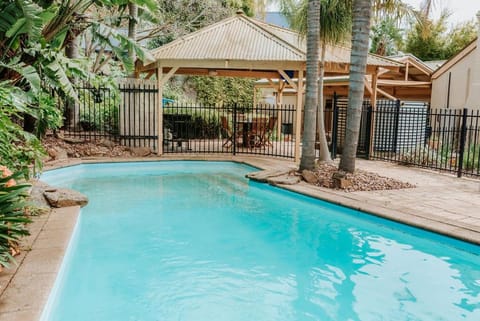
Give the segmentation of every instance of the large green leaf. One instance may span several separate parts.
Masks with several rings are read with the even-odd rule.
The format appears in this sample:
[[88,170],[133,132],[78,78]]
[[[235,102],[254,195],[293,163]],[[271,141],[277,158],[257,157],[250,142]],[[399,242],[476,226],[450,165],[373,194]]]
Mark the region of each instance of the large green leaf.
[[15,38],[22,34],[28,34],[29,39],[32,41],[37,41],[41,36],[42,31],[45,21],[42,19],[46,17],[42,15],[43,9],[34,3],[28,0],[18,0],[14,2],[17,4],[19,12],[16,21],[5,34],[7,38]]
[[105,24],[99,23],[93,23],[91,31],[92,31],[92,35],[95,41],[113,51],[118,59],[119,59],[127,71],[133,71],[134,63],[130,58],[128,54],[128,50],[134,50],[140,60],[147,62],[151,62],[155,60],[148,50],[139,45],[127,36],[121,33],[117,28],[113,28]]
[[56,85],[69,97],[74,99],[78,99],[77,94],[69,78],[68,77],[64,68],[57,60],[52,60],[49,64],[45,66],[46,72],[51,79],[55,81]]
[[40,78],[35,68],[32,66],[19,61],[19,58],[15,58],[8,63],[4,63],[0,61],[0,67],[2,67],[13,70],[22,76],[29,84],[31,89],[35,92],[40,91],[41,85]]

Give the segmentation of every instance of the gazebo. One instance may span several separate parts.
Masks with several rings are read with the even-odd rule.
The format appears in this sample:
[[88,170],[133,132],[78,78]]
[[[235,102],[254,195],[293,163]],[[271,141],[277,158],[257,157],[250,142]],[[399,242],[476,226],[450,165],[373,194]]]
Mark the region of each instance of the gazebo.
[[[240,12],[234,16],[230,17],[175,40],[151,51],[155,61],[143,65],[136,64],[136,75],[146,74],[146,79],[156,75],[158,90],[158,97],[157,102],[161,102],[163,97],[162,86],[175,74],[238,77],[267,78],[272,86],[276,86],[279,94],[277,100],[278,105],[282,103],[282,91],[287,85],[295,90],[297,111],[295,115],[295,161],[299,159],[300,149],[301,121],[302,98],[304,90],[304,72],[306,68],[306,45],[305,40],[298,32],[268,24],[246,16]],[[325,70],[326,76],[349,74],[350,49],[340,46],[330,46],[326,49]],[[373,55],[369,55],[367,62],[367,72],[372,78],[372,83],[376,83],[376,77],[381,70],[399,71],[404,64],[396,61]],[[161,107],[158,103],[158,137],[159,141],[158,155],[163,154],[163,119]],[[376,93],[372,92],[372,97],[376,97]]]

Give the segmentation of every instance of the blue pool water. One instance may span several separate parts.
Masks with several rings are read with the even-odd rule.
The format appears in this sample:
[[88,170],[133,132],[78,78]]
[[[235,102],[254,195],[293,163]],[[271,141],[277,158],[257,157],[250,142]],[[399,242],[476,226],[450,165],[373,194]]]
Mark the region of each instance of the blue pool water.
[[88,195],[91,203],[83,209],[60,273],[43,314],[42,321],[283,321],[329,320],[342,321],[408,320],[435,321],[480,320],[480,247],[380,219],[355,211],[247,180],[243,175],[256,169],[243,165],[225,162],[172,162],[81,165],[45,173],[41,178],[53,185],[74,188]]

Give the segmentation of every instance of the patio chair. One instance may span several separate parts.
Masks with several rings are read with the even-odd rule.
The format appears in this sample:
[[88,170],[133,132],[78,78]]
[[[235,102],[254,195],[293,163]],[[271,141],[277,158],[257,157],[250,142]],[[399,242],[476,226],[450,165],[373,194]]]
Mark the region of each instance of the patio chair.
[[222,147],[229,148],[233,145],[233,133],[228,122],[228,120],[226,116],[222,116],[220,117],[221,121],[221,132],[223,137],[224,135],[225,139],[225,140],[222,146]]
[[263,144],[267,146],[272,146],[271,138],[273,131],[274,131],[277,120],[277,117],[271,116],[268,121],[268,122],[264,137],[263,138]]
[[262,118],[253,118],[252,121],[252,127],[249,133],[248,134],[248,147],[250,148],[257,147],[261,147],[265,145],[265,136],[267,128],[267,122],[268,118],[260,117]]

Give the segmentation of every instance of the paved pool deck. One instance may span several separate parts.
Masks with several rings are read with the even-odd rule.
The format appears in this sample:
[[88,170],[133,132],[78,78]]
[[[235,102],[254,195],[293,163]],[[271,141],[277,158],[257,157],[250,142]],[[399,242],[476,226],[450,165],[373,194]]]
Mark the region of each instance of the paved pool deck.
[[[475,243],[480,245],[480,179],[461,178],[428,170],[408,167],[385,162],[357,160],[357,168],[374,172],[380,175],[398,179],[417,185],[412,189],[365,192],[346,192],[317,187],[302,183],[284,187],[294,191],[368,212],[380,216]],[[23,252],[16,259],[19,265],[0,273],[0,321],[38,321],[59,270],[64,254],[78,218],[79,207],[69,207],[52,211],[34,218],[34,222],[30,226],[31,235],[22,241]],[[158,158],[153,157],[134,159],[103,159],[95,158],[80,160],[71,160],[48,164],[46,169],[91,162],[144,161],[151,161],[183,159],[196,160],[230,160],[246,163],[262,169],[276,169],[297,168],[293,162],[278,159],[254,157],[204,156],[177,155]]]

